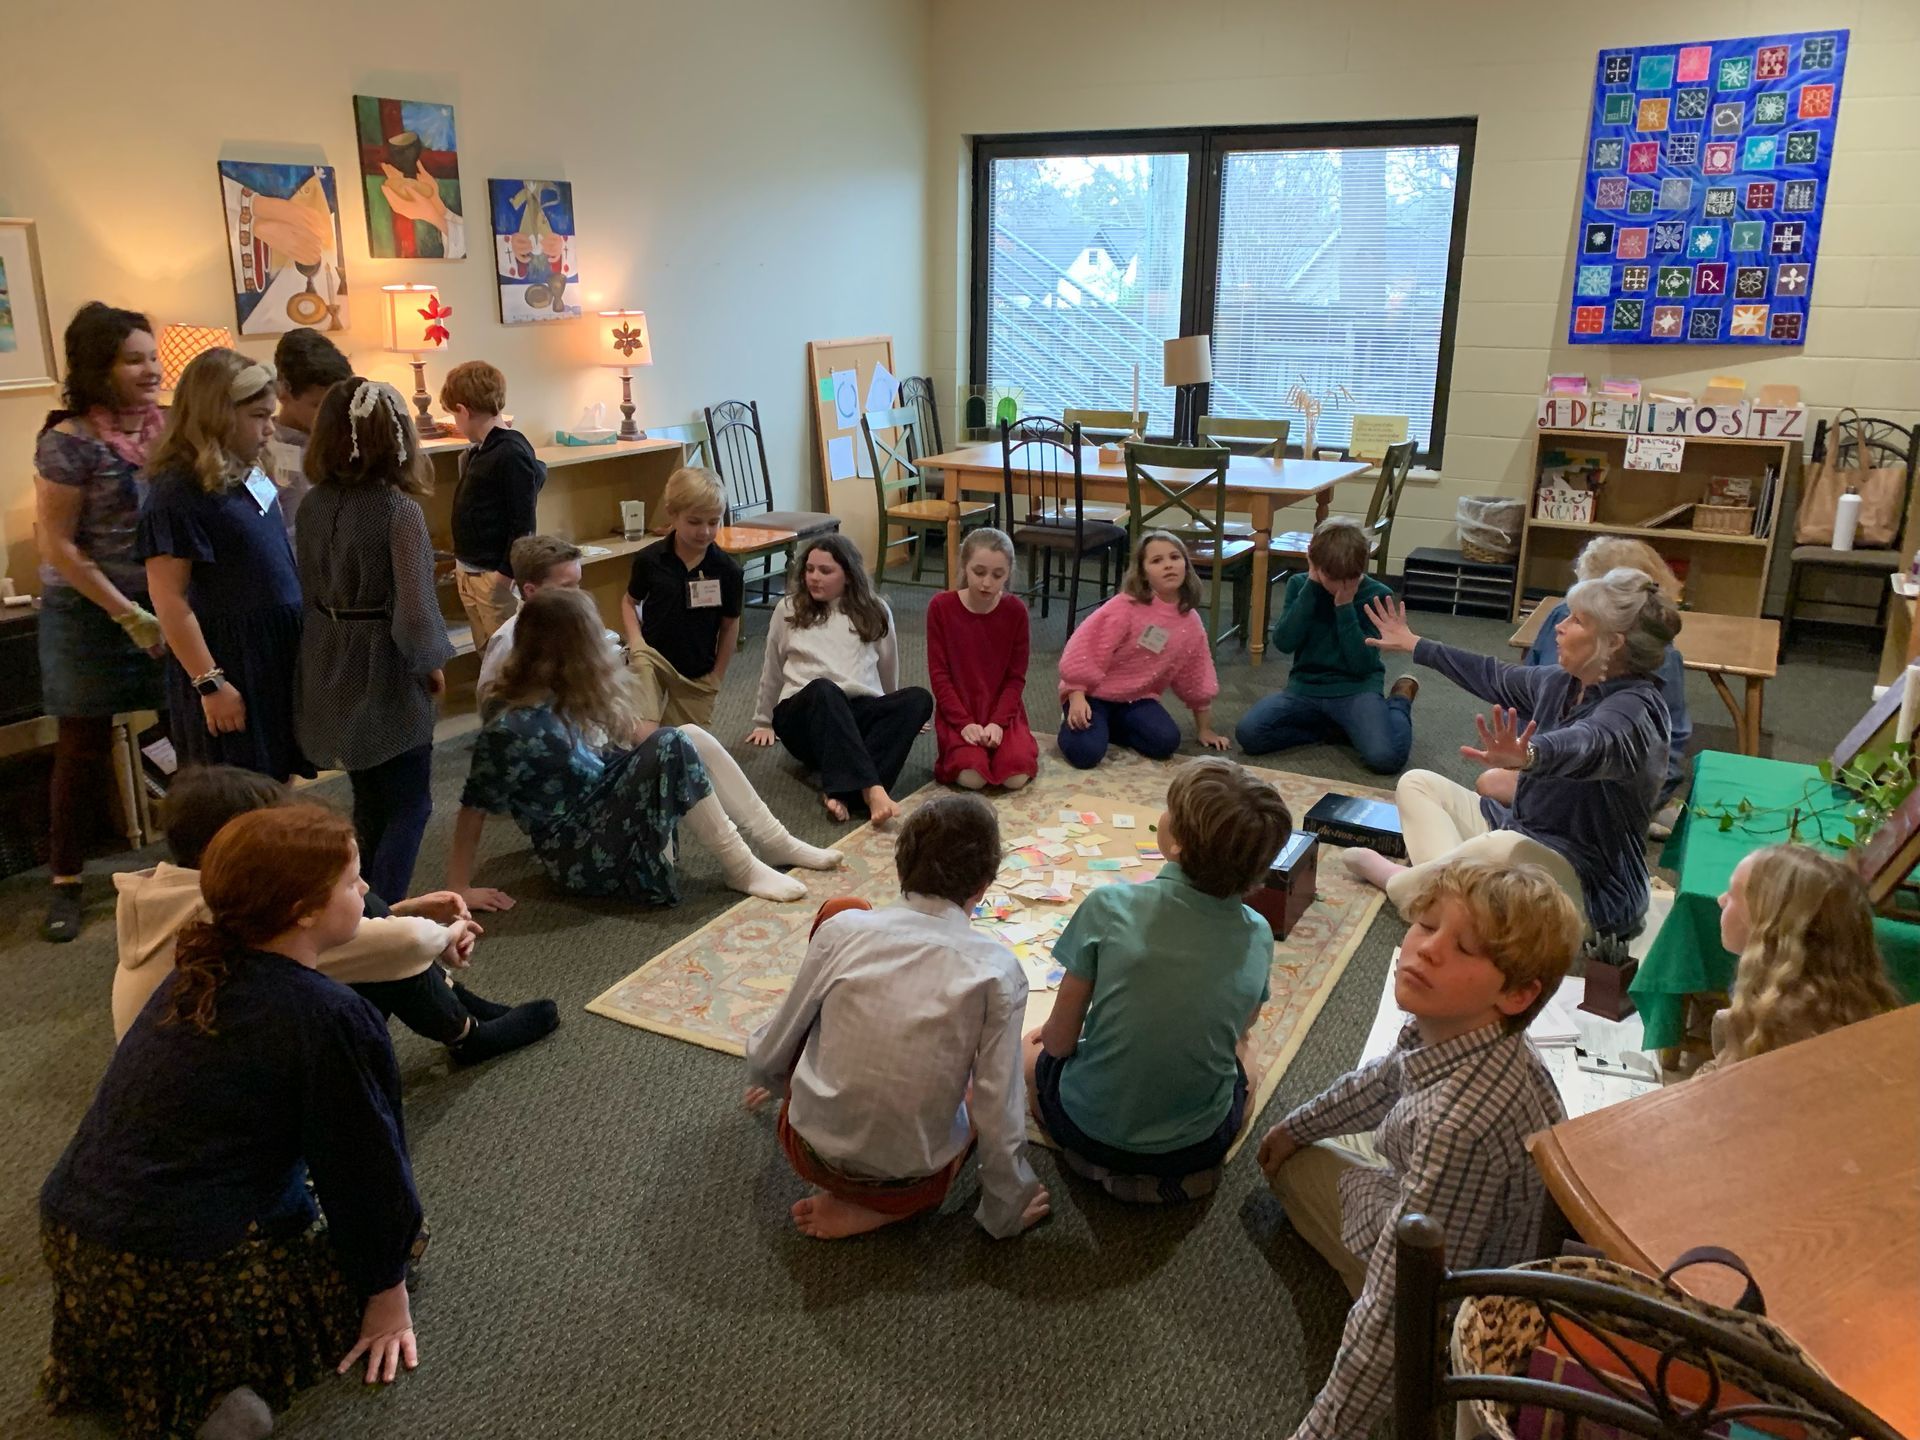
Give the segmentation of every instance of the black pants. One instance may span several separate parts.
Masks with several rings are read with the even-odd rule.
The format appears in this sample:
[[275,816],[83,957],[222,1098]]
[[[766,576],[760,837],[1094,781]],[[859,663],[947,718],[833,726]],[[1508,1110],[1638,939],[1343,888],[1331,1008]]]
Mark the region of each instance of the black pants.
[[927,690],[910,686],[882,696],[850,698],[831,680],[817,679],[777,705],[772,716],[774,733],[798,760],[819,772],[822,791],[828,796],[859,804],[866,789],[875,785],[890,789],[897,780],[919,732],[933,714],[933,699]]
[[407,896],[421,841],[432,812],[431,779],[432,743],[405,751],[376,766],[348,772],[353,796],[353,817],[360,850],[362,876],[374,892],[383,895]]
[[406,1027],[425,1038],[444,1044],[452,1044],[467,1030],[470,1014],[453,991],[450,977],[437,960],[418,975],[402,980],[353,984],[350,988],[374,1005],[387,1018],[398,1017]]

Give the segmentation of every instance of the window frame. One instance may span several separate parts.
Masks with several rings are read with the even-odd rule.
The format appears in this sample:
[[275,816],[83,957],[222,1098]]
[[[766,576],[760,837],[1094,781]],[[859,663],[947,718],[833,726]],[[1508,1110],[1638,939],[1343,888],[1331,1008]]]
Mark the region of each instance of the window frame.
[[[973,138],[968,376],[972,386],[986,385],[990,247],[988,229],[991,167],[994,160],[1143,153],[1187,154],[1189,174],[1180,312],[1180,334],[1211,333],[1219,274],[1219,225],[1225,154],[1249,150],[1307,150],[1451,144],[1459,151],[1434,387],[1432,432],[1428,448],[1415,454],[1415,463],[1437,469],[1442,460],[1454,356],[1477,120],[1472,116],[1421,120],[1198,127],[980,135]],[[1205,414],[1211,387],[1176,393],[1176,431],[1187,428],[1189,403]]]

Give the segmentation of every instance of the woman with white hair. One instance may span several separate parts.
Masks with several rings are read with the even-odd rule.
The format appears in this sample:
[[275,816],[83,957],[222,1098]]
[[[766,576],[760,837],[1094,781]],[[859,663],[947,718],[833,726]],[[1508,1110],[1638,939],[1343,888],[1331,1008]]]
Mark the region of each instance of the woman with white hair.
[[1582,904],[1596,932],[1625,937],[1642,926],[1649,898],[1643,839],[1665,774],[1670,722],[1658,677],[1680,615],[1657,582],[1637,570],[1621,567],[1573,586],[1567,597],[1569,613],[1557,628],[1558,665],[1536,668],[1509,664],[1416,637],[1399,602],[1385,597],[1367,608],[1380,637],[1367,642],[1378,648],[1406,653],[1493,705],[1492,717],[1477,717],[1480,747],[1462,746],[1462,755],[1484,766],[1519,772],[1511,807],[1429,771],[1409,771],[1400,778],[1396,793],[1411,869],[1364,848],[1346,851],[1346,862],[1355,875],[1385,890],[1397,907],[1418,888],[1425,867],[1460,856],[1541,865]]

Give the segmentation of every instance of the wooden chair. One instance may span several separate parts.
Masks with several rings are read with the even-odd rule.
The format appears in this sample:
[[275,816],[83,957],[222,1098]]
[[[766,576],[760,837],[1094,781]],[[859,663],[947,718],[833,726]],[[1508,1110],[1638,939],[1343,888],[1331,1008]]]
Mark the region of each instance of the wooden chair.
[[[1084,558],[1097,551],[1100,557],[1099,595],[1104,599],[1109,592],[1109,561],[1113,563],[1113,585],[1118,587],[1127,534],[1120,525],[1091,516],[1085,500],[1080,427],[1037,417],[1001,424],[1004,503],[1016,549],[1025,547],[1033,551],[1041,563],[1031,568],[1036,582],[1020,594],[1026,597],[1039,593],[1043,620],[1050,612],[1053,555],[1060,552],[1069,605],[1068,636],[1076,627]],[[1024,514],[1017,504],[1017,497],[1025,500]]]
[[906,377],[900,381],[898,402],[901,407],[915,407],[919,413],[919,434],[922,444],[930,447],[922,451],[923,455],[939,454],[945,450],[936,397],[934,383],[931,377]]
[[[1187,546],[1196,574],[1208,580],[1210,589],[1208,635],[1216,645],[1244,627],[1237,620],[1223,632],[1219,622],[1224,581],[1251,565],[1253,541],[1228,534],[1226,523],[1226,475],[1230,453],[1218,447],[1185,447],[1137,442],[1126,445],[1130,545],[1137,548],[1145,531],[1162,528],[1179,536]],[[1175,472],[1163,477],[1158,471]]]
[[[917,457],[924,453],[918,442],[919,410],[914,406],[902,406],[887,410],[862,413],[860,427],[871,461],[875,488],[878,550],[872,572],[876,585],[887,579],[889,552],[902,545],[915,546],[912,580],[894,579],[892,583],[946,589],[945,546],[948,506],[945,500],[927,496]],[[961,526],[988,524],[996,512],[993,503],[961,503]],[[930,548],[939,556],[939,579],[933,583],[921,579]],[[907,533],[899,540],[889,538],[896,527]]]
[[[1884,630],[1890,589],[1885,577],[1906,569],[1916,540],[1912,515],[1916,469],[1920,459],[1920,425],[1909,427],[1887,420],[1864,416],[1843,445],[1835,435],[1835,461],[1850,467],[1856,464],[1854,435],[1865,449],[1868,467],[1904,467],[1906,492],[1902,504],[1903,524],[1892,548],[1836,550],[1829,546],[1795,545],[1790,552],[1790,567],[1781,628],[1782,647],[1787,643],[1798,606],[1802,575],[1809,571],[1826,571],[1872,577],[1879,585],[1872,625]],[[1811,454],[1815,463],[1825,459],[1830,435],[1828,420],[1817,422]]]
[[[1530,1270],[1447,1270],[1440,1228],[1425,1215],[1407,1214],[1395,1224],[1397,1278],[1394,1311],[1395,1436],[1400,1440],[1454,1440],[1456,1406],[1476,1400],[1535,1407],[1563,1416],[1559,1434],[1574,1434],[1579,1420],[1655,1440],[1702,1440],[1737,1423],[1819,1440],[1896,1440],[1898,1432],[1809,1366],[1791,1358],[1755,1336],[1682,1307],[1592,1278]],[[1579,1348],[1605,1343],[1599,1337],[1628,1331],[1647,1336],[1636,1385],[1617,1372],[1604,1392],[1547,1379],[1520,1374],[1450,1373],[1451,1312],[1468,1297],[1516,1298],[1537,1308],[1549,1329]],[[1687,1372],[1707,1387],[1704,1398],[1688,1399],[1673,1388]],[[1470,1411],[1459,1434],[1480,1433]]]
[[1144,411],[1129,415],[1129,411],[1113,409],[1065,408],[1062,415],[1062,423],[1068,426],[1079,425],[1082,429],[1086,443],[1095,445],[1120,440],[1134,434],[1145,436],[1148,414]]
[[[798,539],[841,529],[839,519],[828,513],[799,510],[776,510],[773,506],[766,451],[756,401],[728,400],[705,409],[706,450],[713,469],[720,475],[728,496],[727,524],[792,532]],[[771,594],[775,573],[770,562],[757,579],[760,605],[776,604],[778,597]]]
[[1213,442],[1223,444],[1233,450],[1233,441],[1252,442],[1239,453],[1249,453],[1258,458],[1284,459],[1290,430],[1290,421],[1201,415],[1197,422],[1197,434],[1202,443]]
[[692,467],[711,468],[710,437],[707,422],[697,420],[685,424],[645,427],[649,439],[678,441],[684,448],[685,464]]

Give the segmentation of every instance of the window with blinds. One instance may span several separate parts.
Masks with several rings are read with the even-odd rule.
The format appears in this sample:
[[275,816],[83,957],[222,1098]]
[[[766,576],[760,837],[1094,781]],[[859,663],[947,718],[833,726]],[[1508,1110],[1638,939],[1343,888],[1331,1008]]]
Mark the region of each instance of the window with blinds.
[[[1296,453],[1303,436],[1297,389],[1324,400],[1314,440],[1318,448],[1345,448],[1354,414],[1405,415],[1423,463],[1439,463],[1475,125],[1471,119],[1359,126],[1247,129],[982,139],[976,143],[971,375],[961,425],[983,435],[997,414],[1060,414],[1070,408],[1126,411],[1137,366],[1150,435],[1179,434],[1194,411],[1234,417],[1290,420]],[[1211,336],[1213,384],[1178,395],[1162,383],[1162,341],[1191,333]]]

